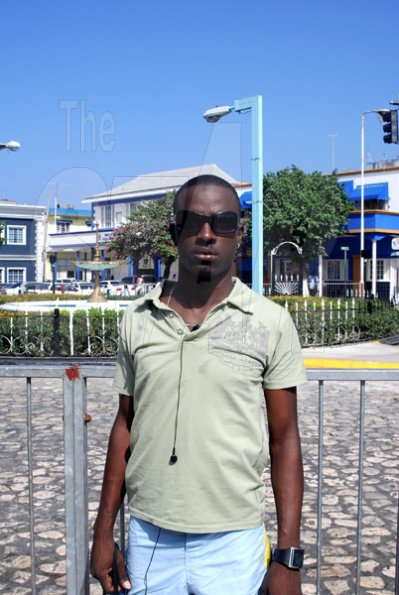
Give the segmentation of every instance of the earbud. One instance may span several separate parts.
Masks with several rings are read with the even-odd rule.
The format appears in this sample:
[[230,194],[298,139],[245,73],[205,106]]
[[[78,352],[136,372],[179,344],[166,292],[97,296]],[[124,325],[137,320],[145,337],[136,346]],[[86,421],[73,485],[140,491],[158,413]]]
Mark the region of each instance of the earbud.
[[175,448],[173,448],[173,450],[169,460],[169,464],[172,465],[174,465],[178,460],[178,458],[176,454],[175,453]]

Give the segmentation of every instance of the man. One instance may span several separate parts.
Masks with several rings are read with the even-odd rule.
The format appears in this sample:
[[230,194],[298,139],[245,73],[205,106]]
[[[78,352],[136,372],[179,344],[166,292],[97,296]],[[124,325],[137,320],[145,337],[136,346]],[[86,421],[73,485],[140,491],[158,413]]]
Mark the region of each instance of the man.
[[[119,408],[110,437],[100,505],[94,528],[91,570],[107,594],[112,592],[111,570],[114,547],[112,529],[127,486],[130,516],[127,573],[122,555],[118,553],[119,588],[131,589],[128,594],[211,595],[300,595],[300,544],[300,520],[303,486],[300,440],[297,425],[296,384],[306,381],[300,347],[292,320],[285,310],[253,292],[231,275],[236,246],[240,239],[239,201],[233,186],[215,176],[199,176],[185,183],[176,194],[171,232],[179,250],[179,275],[177,283],[166,282],[130,306],[123,318],[114,387],[120,394]],[[278,520],[277,554],[266,575],[264,559],[264,487],[260,477],[267,458],[267,439],[262,397],[266,395],[272,480]]]

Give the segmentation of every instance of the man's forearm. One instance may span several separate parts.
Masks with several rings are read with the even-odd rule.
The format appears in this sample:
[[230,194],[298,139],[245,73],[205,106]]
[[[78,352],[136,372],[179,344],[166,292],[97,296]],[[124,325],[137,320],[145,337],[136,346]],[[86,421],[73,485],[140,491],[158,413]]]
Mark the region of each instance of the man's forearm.
[[117,514],[126,492],[125,485],[125,473],[128,460],[130,453],[130,434],[125,422],[117,417],[114,423],[110,436],[106,461],[99,509],[97,518],[94,525],[94,533],[112,532]]
[[281,441],[271,442],[270,446],[271,462],[271,480],[275,499],[278,528],[278,548],[284,548],[300,545],[300,529],[303,492],[303,470],[299,434],[295,433]]

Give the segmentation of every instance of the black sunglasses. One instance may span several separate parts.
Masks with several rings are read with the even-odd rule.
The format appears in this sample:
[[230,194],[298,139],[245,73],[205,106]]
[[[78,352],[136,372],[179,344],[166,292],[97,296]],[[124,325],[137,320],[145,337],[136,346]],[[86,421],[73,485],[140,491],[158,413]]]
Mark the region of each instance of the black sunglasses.
[[184,233],[193,235],[199,232],[205,223],[209,224],[213,232],[217,235],[232,235],[236,233],[239,223],[239,217],[237,213],[231,211],[219,212],[208,216],[189,210],[178,210],[173,217],[173,222],[175,225],[178,233]]

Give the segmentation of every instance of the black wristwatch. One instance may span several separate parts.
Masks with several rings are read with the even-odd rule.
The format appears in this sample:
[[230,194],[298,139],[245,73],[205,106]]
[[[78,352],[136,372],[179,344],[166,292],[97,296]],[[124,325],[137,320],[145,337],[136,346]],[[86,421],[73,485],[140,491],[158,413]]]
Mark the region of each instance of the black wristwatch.
[[283,565],[292,570],[300,570],[303,565],[304,553],[304,549],[296,547],[290,547],[285,549],[280,549],[274,548],[272,554],[272,561],[275,561]]

